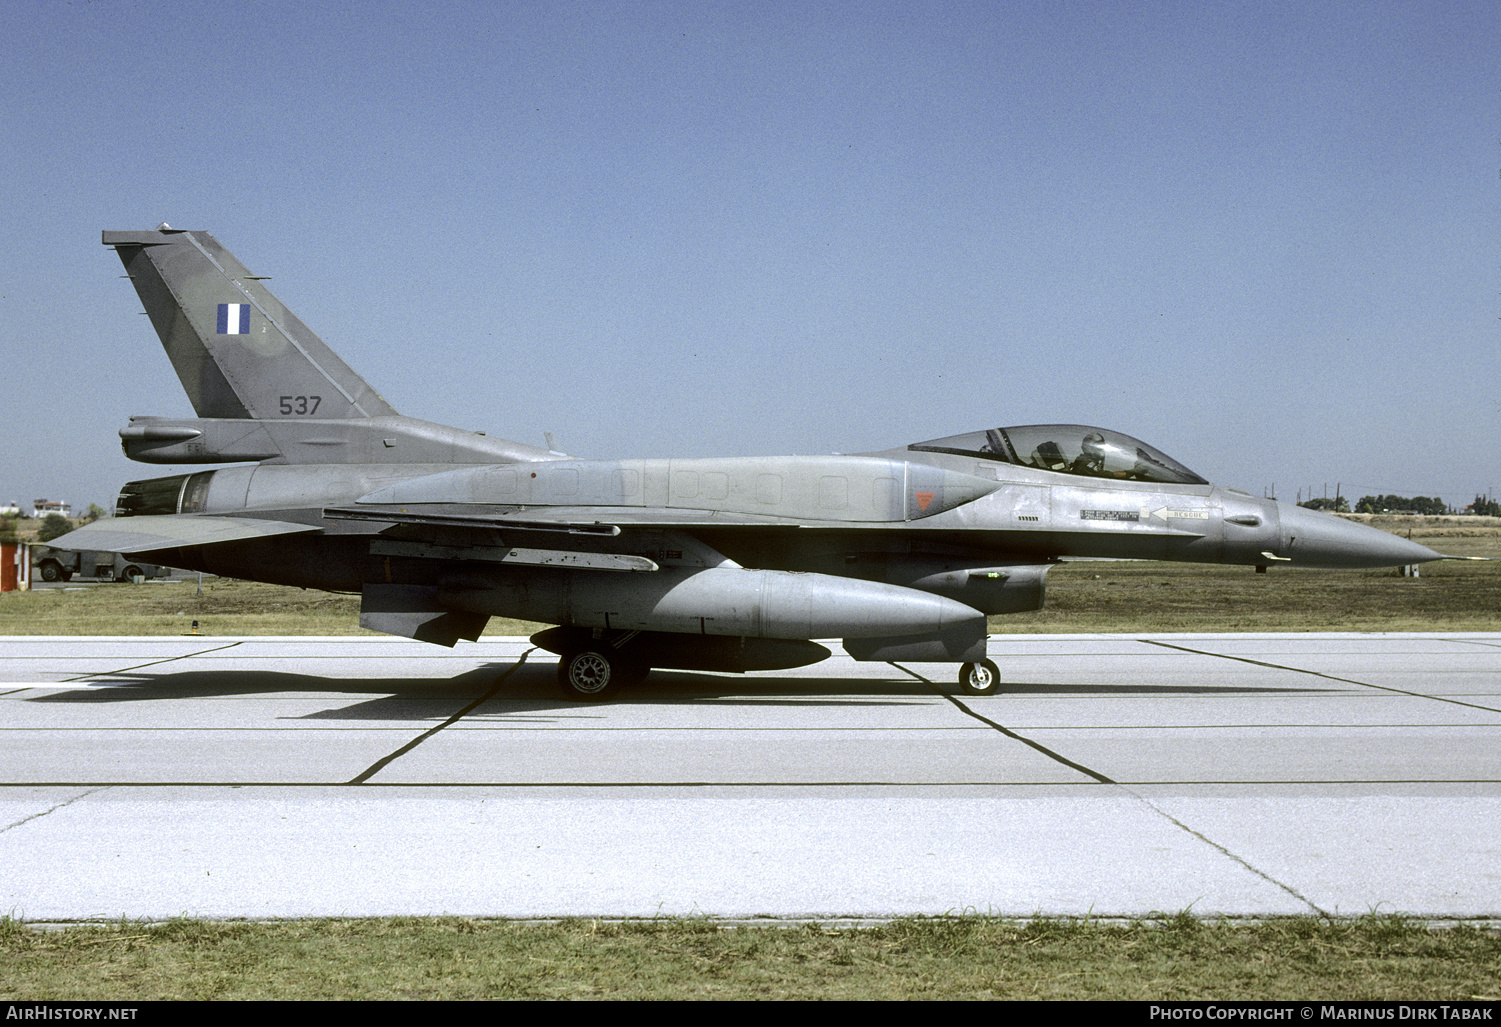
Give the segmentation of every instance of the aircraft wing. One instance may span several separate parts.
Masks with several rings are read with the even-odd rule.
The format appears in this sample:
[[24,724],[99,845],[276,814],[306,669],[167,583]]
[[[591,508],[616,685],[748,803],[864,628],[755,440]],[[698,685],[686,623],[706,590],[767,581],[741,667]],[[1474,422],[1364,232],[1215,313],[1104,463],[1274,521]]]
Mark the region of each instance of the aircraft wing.
[[[756,526],[798,527],[807,523],[795,518],[724,511],[630,507],[529,507],[523,511],[467,510],[456,505],[445,505],[444,513],[413,511],[410,507],[396,508],[372,506],[329,508],[323,510],[324,518],[406,525],[614,536],[631,527],[669,528]],[[848,527],[849,523],[830,521],[829,526]]]
[[130,554],[184,547],[208,545],[287,534],[320,531],[321,526],[253,518],[212,515],[144,515],[99,520],[48,542],[54,549],[93,550]]

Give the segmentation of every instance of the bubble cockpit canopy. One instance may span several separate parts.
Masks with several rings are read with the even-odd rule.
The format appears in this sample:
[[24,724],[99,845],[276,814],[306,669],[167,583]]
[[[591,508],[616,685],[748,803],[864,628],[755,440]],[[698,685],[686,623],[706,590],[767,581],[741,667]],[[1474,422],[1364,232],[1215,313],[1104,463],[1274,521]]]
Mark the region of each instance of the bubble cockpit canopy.
[[1061,473],[1100,478],[1172,484],[1209,484],[1206,480],[1154,448],[1121,433],[1081,425],[1030,425],[978,431],[909,445],[909,450],[944,453],[986,459]]

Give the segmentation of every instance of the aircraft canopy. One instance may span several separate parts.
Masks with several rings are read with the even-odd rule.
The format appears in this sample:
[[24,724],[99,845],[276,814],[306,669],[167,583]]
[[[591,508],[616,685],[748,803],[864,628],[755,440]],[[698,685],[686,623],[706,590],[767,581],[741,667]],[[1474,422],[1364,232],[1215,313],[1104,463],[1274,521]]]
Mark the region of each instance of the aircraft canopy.
[[1158,450],[1121,433],[1080,425],[1030,425],[983,430],[909,445],[909,450],[945,453],[991,460],[1057,472],[1091,477],[1175,484],[1209,484],[1206,480]]

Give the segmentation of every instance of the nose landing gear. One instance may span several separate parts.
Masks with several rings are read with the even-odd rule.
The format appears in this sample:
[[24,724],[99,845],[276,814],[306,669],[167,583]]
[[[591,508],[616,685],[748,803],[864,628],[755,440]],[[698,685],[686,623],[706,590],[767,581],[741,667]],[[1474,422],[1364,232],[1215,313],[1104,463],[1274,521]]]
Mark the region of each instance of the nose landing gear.
[[980,662],[963,664],[960,671],[958,682],[963,692],[969,695],[984,696],[998,694],[1001,685],[998,668],[993,661],[986,659]]

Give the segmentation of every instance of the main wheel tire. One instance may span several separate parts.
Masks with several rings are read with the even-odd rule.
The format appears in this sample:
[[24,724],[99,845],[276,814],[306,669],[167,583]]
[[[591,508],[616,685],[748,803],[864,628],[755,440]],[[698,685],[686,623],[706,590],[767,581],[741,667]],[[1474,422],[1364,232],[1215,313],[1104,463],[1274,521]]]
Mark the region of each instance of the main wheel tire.
[[993,661],[986,659],[977,663],[966,663],[961,668],[959,676],[959,685],[965,694],[981,696],[998,694],[1001,684],[998,668]]
[[558,669],[558,680],[563,693],[569,698],[582,701],[603,701],[613,696],[625,681],[627,675],[618,658],[600,650],[591,648],[567,654],[560,658]]
[[133,583],[135,577],[143,574],[142,569],[134,565],[131,565],[126,567],[122,573],[120,580],[127,583]]
[[54,561],[49,560],[43,562],[39,568],[42,579],[46,582],[55,582],[62,579],[62,572],[59,564]]

